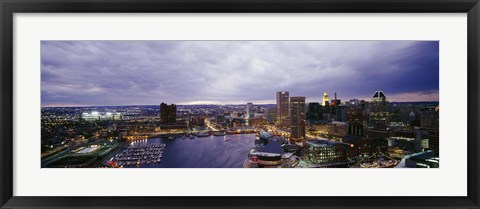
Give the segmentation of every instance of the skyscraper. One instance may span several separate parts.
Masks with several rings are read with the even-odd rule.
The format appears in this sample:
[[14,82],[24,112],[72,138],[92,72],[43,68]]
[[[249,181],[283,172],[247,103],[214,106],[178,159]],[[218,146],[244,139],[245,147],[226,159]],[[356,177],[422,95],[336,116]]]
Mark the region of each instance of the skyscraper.
[[323,117],[322,107],[320,103],[316,102],[310,102],[308,105],[307,118],[310,123],[313,124],[320,122],[320,121]]
[[164,103],[161,103],[160,106],[160,123],[176,123],[176,105],[174,104],[168,105]]
[[352,109],[348,109],[347,112],[348,133],[350,135],[363,136],[364,134],[363,123],[364,119],[363,114],[363,110],[359,108],[356,108]]
[[388,101],[386,96],[384,92],[382,91],[376,91],[373,96],[370,103],[369,102],[370,119],[370,123],[373,127],[375,129],[379,129],[384,130],[387,128],[387,124],[389,121],[388,114],[389,116],[388,109]]
[[276,109],[274,108],[267,108],[266,110],[266,114],[267,122],[270,124],[274,124],[276,121]]
[[294,139],[305,139],[305,127],[306,123],[305,102],[305,97],[291,97],[290,100],[291,122],[291,138]]
[[329,97],[327,92],[325,91],[323,95],[323,97],[322,106],[326,106],[326,103],[330,101]]
[[277,104],[276,109],[277,107],[277,125],[283,126],[287,126],[289,121],[288,122],[289,114],[289,92],[287,91],[280,91],[282,92],[277,92],[276,98]]
[[247,103],[246,108],[246,113],[247,111],[246,118],[249,119],[254,118],[254,107],[252,103]]
[[334,99],[333,101],[332,99],[330,104],[332,108],[331,107],[332,113],[332,114],[336,115],[335,118],[337,120],[338,120],[337,118],[338,116],[337,111],[337,107],[341,104],[341,100],[337,99],[337,95],[335,91],[335,93]]

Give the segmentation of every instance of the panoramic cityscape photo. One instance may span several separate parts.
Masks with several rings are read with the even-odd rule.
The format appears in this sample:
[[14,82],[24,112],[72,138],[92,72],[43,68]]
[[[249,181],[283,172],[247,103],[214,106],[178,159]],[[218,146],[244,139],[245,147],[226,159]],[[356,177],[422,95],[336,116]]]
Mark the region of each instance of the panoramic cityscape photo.
[[47,168],[439,168],[439,41],[152,41],[41,41],[41,168]]

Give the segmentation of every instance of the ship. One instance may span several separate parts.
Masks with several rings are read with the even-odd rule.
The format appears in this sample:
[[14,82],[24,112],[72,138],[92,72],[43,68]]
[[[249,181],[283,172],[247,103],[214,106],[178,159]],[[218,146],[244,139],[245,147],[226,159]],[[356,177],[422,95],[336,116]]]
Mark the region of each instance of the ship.
[[220,131],[222,132],[214,132],[213,135],[216,136],[225,136],[226,134],[227,133]]
[[195,135],[198,137],[206,137],[210,136],[210,133],[208,132],[199,132]]

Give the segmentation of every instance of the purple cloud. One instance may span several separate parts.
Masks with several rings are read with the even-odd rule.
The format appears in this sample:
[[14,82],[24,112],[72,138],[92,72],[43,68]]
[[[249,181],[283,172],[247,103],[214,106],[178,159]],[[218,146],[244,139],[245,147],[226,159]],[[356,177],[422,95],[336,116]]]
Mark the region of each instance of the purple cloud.
[[116,105],[172,103],[244,103],[248,101],[259,103],[274,103],[276,91],[287,90],[293,95],[306,96],[308,101],[320,101],[323,91],[327,90],[332,96],[335,91],[342,100],[354,98],[367,98],[377,90],[384,90],[391,100],[404,101],[438,100],[439,79],[438,64],[438,54],[439,46],[437,41],[41,41],[42,106],[71,105]]

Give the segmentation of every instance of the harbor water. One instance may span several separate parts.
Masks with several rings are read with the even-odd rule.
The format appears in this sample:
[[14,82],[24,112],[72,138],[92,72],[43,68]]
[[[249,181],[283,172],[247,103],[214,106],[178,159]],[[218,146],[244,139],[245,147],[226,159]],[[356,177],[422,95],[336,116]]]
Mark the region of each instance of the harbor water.
[[235,135],[215,136],[187,138],[178,138],[173,140],[169,139],[153,138],[136,141],[135,143],[161,143],[166,145],[163,152],[163,156],[160,163],[152,164],[144,164],[137,167],[150,168],[239,168],[243,167],[243,163],[247,156],[250,150],[250,148],[254,146],[255,134],[233,134]]

